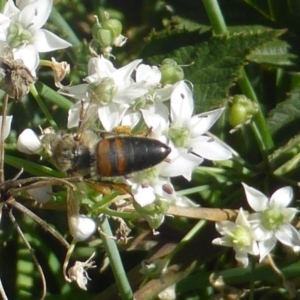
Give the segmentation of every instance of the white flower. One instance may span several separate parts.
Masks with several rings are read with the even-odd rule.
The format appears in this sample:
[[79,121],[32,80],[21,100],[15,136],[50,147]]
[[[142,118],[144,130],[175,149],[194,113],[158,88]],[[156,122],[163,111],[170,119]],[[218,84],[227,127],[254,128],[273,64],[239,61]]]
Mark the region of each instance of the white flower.
[[76,282],[80,289],[87,290],[87,286],[88,280],[91,280],[88,275],[87,270],[91,268],[95,268],[96,266],[92,260],[95,254],[91,254],[93,255],[85,262],[76,261],[73,267],[71,267],[68,271],[68,275],[70,280],[72,281],[76,281]]
[[[11,124],[13,116],[6,116],[5,121],[5,123],[4,138],[5,140],[8,136],[10,132],[11,128]],[[4,117],[0,116],[0,136],[1,138],[2,126],[2,122],[3,118]]]
[[152,66],[151,68],[151,66],[143,64],[141,64],[137,67],[136,72],[136,82],[143,84],[147,86],[151,86],[156,87],[160,84],[161,77],[161,73],[157,66]]
[[167,119],[158,114],[153,113],[150,111],[142,111],[145,122],[149,128],[150,126],[156,134],[166,134],[170,141],[169,145],[172,149],[171,155],[168,158],[172,161],[165,168],[165,176],[177,176],[182,175],[190,181],[192,171],[205,159],[213,160],[217,161],[230,159],[232,156],[232,151],[222,142],[217,139],[206,135],[207,131],[211,128],[223,112],[223,108],[192,116],[194,108],[194,102],[191,91],[184,81],[181,81],[176,84],[171,96],[170,103],[171,113],[170,111],[171,123]]
[[269,199],[261,192],[243,183],[243,185],[248,202],[251,207],[256,213],[251,214],[248,218],[257,240],[259,241],[260,261],[262,261],[267,254],[275,247],[277,239],[278,240],[285,245],[294,248],[300,246],[300,236],[298,231],[290,224],[292,220],[297,212],[297,208],[289,208],[287,207],[293,199],[293,191],[291,187],[284,187],[273,193],[270,199]]
[[257,243],[255,239],[254,234],[250,225],[246,217],[245,216],[242,208],[241,207],[235,223],[228,221],[223,221],[216,224],[216,228],[219,233],[224,236],[221,238],[217,238],[212,241],[213,244],[222,246],[233,247],[236,253],[235,258],[244,266],[242,267],[247,267],[249,262],[248,254],[254,255],[258,255],[259,251]]
[[131,185],[131,192],[134,197],[135,201],[142,207],[143,207],[152,203],[157,199],[163,199],[169,201],[176,201],[176,194],[172,184],[169,178],[161,176],[160,173],[164,165],[160,164],[144,171],[135,173],[128,177],[126,181],[127,184]]
[[145,94],[132,100],[130,104],[130,108],[126,112],[122,120],[122,125],[127,125],[133,127],[138,124],[140,120],[142,115],[142,111],[146,110],[158,115],[167,120],[169,116],[169,112],[167,106],[163,102],[170,99],[170,96],[173,90],[173,85],[168,85],[162,88],[160,83],[161,77],[161,72],[156,66],[152,66],[141,64],[136,68],[136,75],[135,77],[136,83],[147,90]]
[[3,13],[0,13],[0,41],[6,41],[13,50],[14,54],[14,59],[22,59],[25,65],[26,65],[33,75],[35,75],[35,70],[39,63],[39,52],[47,52],[68,47],[72,45],[47,30],[41,28],[47,20],[51,12],[53,1],[51,0],[16,0],[17,7],[12,0],[8,0],[4,8]]
[[43,146],[41,141],[34,131],[28,128],[27,127],[19,136],[17,142],[17,149],[21,152],[29,154],[36,154],[40,152],[42,150]]
[[[110,132],[116,127],[120,125],[124,115],[133,100],[147,93],[147,89],[138,84],[137,85],[131,77],[131,74],[142,60],[135,60],[120,69],[116,69],[110,61],[101,56],[99,57],[90,59],[88,66],[88,76],[84,79],[90,84],[82,84],[78,86],[66,87],[62,93],[88,103],[92,100],[94,105],[97,105],[96,109],[100,120],[105,130]],[[72,125],[78,123],[79,121],[79,114],[78,114],[80,103],[73,107],[69,113],[69,116],[72,115]],[[68,122],[68,128],[72,127]],[[77,122],[75,116],[77,116]]]

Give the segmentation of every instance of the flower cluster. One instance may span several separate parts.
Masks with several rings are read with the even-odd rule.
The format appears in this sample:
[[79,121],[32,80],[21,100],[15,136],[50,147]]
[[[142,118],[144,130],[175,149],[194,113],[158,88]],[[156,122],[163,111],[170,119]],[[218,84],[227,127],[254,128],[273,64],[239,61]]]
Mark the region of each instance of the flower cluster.
[[35,70],[39,63],[39,53],[47,52],[68,47],[72,45],[51,32],[41,28],[46,22],[51,12],[53,4],[53,0],[16,0],[16,6],[12,0],[8,0],[4,7],[3,13],[0,13],[0,41],[7,43],[9,47],[13,48],[14,59],[22,59],[24,63],[30,71],[33,76],[35,76]]
[[243,185],[248,203],[255,212],[246,217],[242,208],[240,210],[235,223],[228,221],[224,221],[216,224],[216,229],[224,237],[214,239],[213,244],[230,247],[233,247],[236,253],[236,260],[240,262],[244,267],[248,267],[248,254],[259,256],[261,262],[272,250],[278,241],[287,246],[293,248],[300,248],[300,233],[290,224],[297,212],[296,208],[286,207],[291,203],[293,196],[293,191],[291,187],[284,187],[276,191],[269,199],[261,192],[243,183]]
[[148,127],[149,137],[157,139],[168,145],[172,150],[167,162],[162,163],[146,171],[135,173],[123,180],[131,187],[131,191],[134,197],[136,209],[146,218],[152,228],[157,228],[162,222],[170,202],[176,203],[177,197],[171,182],[170,177],[182,175],[189,179],[193,170],[205,159],[216,160],[224,160],[232,158],[232,152],[220,141],[205,135],[221,114],[224,108],[193,116],[194,104],[192,92],[188,84],[179,77],[173,75],[173,82],[164,85],[160,82],[165,76],[162,68],[142,64],[140,60],[136,60],[117,70],[110,61],[102,56],[90,59],[88,66],[88,75],[84,80],[88,83],[66,88],[61,92],[80,100],[69,110],[68,128],[78,126],[80,111],[83,102],[86,107],[92,102],[96,109],[101,126],[104,130],[110,132],[119,126],[128,126],[133,129],[137,127]]
[[[136,209],[146,218],[152,228],[157,228],[161,223],[171,201],[176,204],[177,196],[170,180],[171,177],[180,176],[190,179],[192,172],[204,159],[215,160],[226,160],[232,158],[232,152],[223,142],[206,134],[223,112],[223,108],[218,109],[205,113],[193,115],[194,107],[194,102],[190,84],[182,79],[182,72],[178,72],[179,66],[173,61],[168,60],[163,63],[161,68],[142,64],[140,60],[136,60],[123,67],[116,69],[110,60],[100,56],[90,60],[88,66],[88,76],[84,79],[86,83],[75,86],[65,87],[59,92],[79,100],[69,111],[68,128],[78,127],[83,106],[85,110],[85,118],[92,124],[99,123],[98,129],[111,132],[118,127],[129,127],[136,132],[138,127],[146,131],[149,137],[159,140],[169,146],[172,150],[167,160],[152,168],[141,172],[135,173],[124,179],[125,183],[131,186],[131,191],[134,197]],[[28,130],[19,136],[18,145],[19,150],[28,153],[32,153],[41,150],[36,138],[29,138],[32,134]],[[167,65],[169,65],[168,74],[170,74],[170,68],[174,70],[169,79],[164,73]],[[167,83],[162,85],[162,79]],[[32,139],[32,145],[27,142]],[[179,202],[184,201],[180,197]]]

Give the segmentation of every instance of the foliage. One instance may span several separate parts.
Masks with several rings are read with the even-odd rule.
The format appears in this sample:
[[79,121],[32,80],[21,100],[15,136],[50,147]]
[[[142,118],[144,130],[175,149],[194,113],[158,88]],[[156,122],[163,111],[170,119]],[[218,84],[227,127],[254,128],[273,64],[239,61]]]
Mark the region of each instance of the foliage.
[[[250,211],[241,181],[269,196],[287,184],[293,188],[295,199],[299,199],[299,143],[300,95],[299,27],[300,1],[261,1],[257,0],[199,1],[94,1],[62,0],[55,3],[45,27],[72,44],[72,47],[50,53],[42,53],[36,82],[25,97],[20,101],[9,100],[6,115],[14,115],[10,136],[5,140],[4,175],[1,185],[0,278],[9,299],[39,298],[41,294],[41,276],[9,215],[11,208],[19,225],[37,257],[47,281],[47,299],[76,299],[83,298],[116,299],[120,296],[125,299],[156,299],[157,295],[168,287],[176,285],[175,291],[178,299],[209,299],[233,294],[238,299],[265,299],[269,298],[288,299],[299,297],[299,259],[296,250],[278,244],[272,254],[279,271],[251,256],[251,264],[244,269],[236,262],[231,248],[221,248],[211,243],[217,236],[215,222],[235,220],[239,208]],[[209,137],[218,137],[232,149],[234,158],[224,161],[205,161],[194,170],[190,182],[181,176],[172,178],[172,183],[181,198],[189,197],[198,207],[165,207],[165,203],[156,203],[141,213],[137,205],[127,210],[115,210],[116,199],[128,191],[124,184],[100,186],[99,182],[90,180],[85,183],[66,179],[67,175],[57,170],[45,152],[41,162],[38,155],[25,154],[17,150],[17,138],[26,127],[40,134],[39,126],[44,129],[50,126],[59,131],[77,132],[67,128],[68,111],[76,101],[57,91],[52,72],[46,63],[53,56],[58,61],[67,61],[71,66],[71,72],[62,82],[63,86],[83,84],[82,79],[88,76],[88,61],[93,56],[89,48],[96,14],[101,24],[105,12],[121,21],[123,28],[122,34],[128,38],[126,45],[114,49],[109,59],[119,68],[137,59],[143,59],[143,63],[160,67],[164,59],[171,58],[184,70],[184,80],[192,86],[195,115],[225,106],[225,112],[212,129]],[[80,212],[94,219],[100,230],[87,241],[78,242],[72,255],[70,265],[77,261],[85,261],[95,252],[96,268],[90,268],[87,291],[80,290],[74,283],[66,282],[62,270],[67,248],[46,232],[26,214],[20,213],[11,195],[20,203],[35,213],[71,243],[72,239],[68,225],[68,197],[81,198]],[[245,122],[236,126],[233,131],[228,121],[228,109],[236,95],[243,95],[255,104],[255,112],[245,116]],[[24,188],[36,187],[40,184],[53,186],[50,202],[35,205]],[[152,217],[159,219],[158,236],[150,229]],[[132,230],[127,241],[120,231],[124,224]],[[67,187],[76,187],[85,194],[81,196],[67,192]],[[14,180],[21,167],[24,171],[18,179],[19,185],[14,185]],[[122,238],[117,243],[109,237],[118,233]],[[114,264],[122,267],[125,274],[117,274]],[[3,111],[5,94],[0,90],[1,105]],[[297,215],[292,224],[298,230],[299,224]],[[6,1],[0,1],[0,11],[4,6]],[[98,193],[106,193],[110,194],[100,198]],[[295,208],[299,204],[295,201],[290,205]],[[0,68],[7,62],[1,59]],[[105,50],[98,45],[95,50]],[[107,263],[109,259],[113,272]]]

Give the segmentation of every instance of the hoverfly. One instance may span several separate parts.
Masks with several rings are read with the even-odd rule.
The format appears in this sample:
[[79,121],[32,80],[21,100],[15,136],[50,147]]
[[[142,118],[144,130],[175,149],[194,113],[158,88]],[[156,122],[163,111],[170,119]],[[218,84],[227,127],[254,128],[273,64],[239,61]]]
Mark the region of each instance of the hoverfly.
[[97,105],[91,101],[83,116],[77,134],[69,134],[45,136],[45,140],[48,145],[53,158],[54,163],[59,170],[66,172],[72,176],[85,176],[105,178],[122,176],[147,169],[156,165],[165,160],[168,155],[171,151],[171,148],[159,141],[151,138],[138,136],[111,134],[108,138],[89,129],[92,117],[97,109]]

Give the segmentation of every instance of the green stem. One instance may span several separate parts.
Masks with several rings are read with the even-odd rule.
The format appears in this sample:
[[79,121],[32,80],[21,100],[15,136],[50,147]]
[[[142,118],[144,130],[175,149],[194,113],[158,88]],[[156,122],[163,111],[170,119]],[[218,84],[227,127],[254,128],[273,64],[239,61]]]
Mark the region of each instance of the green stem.
[[227,29],[226,24],[219,6],[217,0],[203,0],[203,3],[205,7],[205,9],[215,34],[223,34],[227,32]]
[[250,288],[249,296],[249,300],[254,300],[254,293],[255,289],[254,282],[254,277],[255,263],[254,259],[252,258],[250,261],[251,267],[250,280],[250,284],[249,288]]
[[300,158],[300,153],[299,153],[296,155],[291,159],[282,165],[273,172],[274,175],[278,176],[282,176],[290,172],[294,169],[295,169],[299,166]]
[[35,86],[32,84],[30,87],[30,91],[33,96],[37,102],[40,108],[50,124],[53,128],[54,130],[58,130],[58,127],[51,114],[45,105],[43,101],[37,91]]
[[100,225],[101,229],[104,234],[102,234],[102,241],[109,259],[111,268],[112,268],[121,297],[121,298],[126,300],[133,299],[133,293],[131,288],[123,266],[117,246],[115,240],[111,239],[112,233],[107,217],[104,217],[104,221]]
[[192,240],[195,235],[203,228],[206,223],[206,221],[204,220],[200,220],[185,236],[176,246],[166,259],[166,267],[170,262],[173,259],[177,253],[181,251],[182,248],[186,246],[189,242],[191,240]]
[[[253,119],[253,124],[252,129],[254,133],[262,155],[265,161],[267,160],[267,154],[271,151],[274,146],[272,138],[269,131],[265,120],[263,115],[260,110]],[[212,26],[213,30],[216,34],[227,34],[227,28],[221,11],[217,0],[203,0],[203,3]],[[248,98],[257,103],[258,101],[255,93],[252,87],[246,74],[244,69],[241,70],[241,78],[237,81],[242,91]]]
[[81,43],[80,42],[79,38],[75,35],[74,31],[65,20],[61,15],[56,9],[57,8],[53,7],[52,10],[50,17],[50,19],[60,30],[60,32],[62,32],[68,37],[68,41],[72,44],[72,46],[76,48],[80,46]]
[[106,210],[102,212],[109,216],[118,217],[124,219],[132,219],[130,220],[141,218],[141,215],[137,213],[129,212],[124,212],[118,211],[107,209]]
[[[264,117],[262,111],[259,109],[253,118],[252,127],[255,136],[263,156],[266,160],[266,155],[274,148],[274,144]],[[239,86],[246,97],[257,103],[259,108],[260,108],[259,101],[258,100],[251,84],[248,78],[244,69],[241,69],[241,77],[238,81]]]

